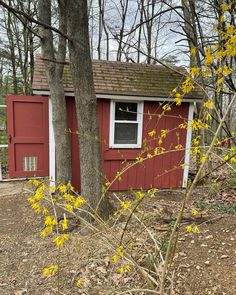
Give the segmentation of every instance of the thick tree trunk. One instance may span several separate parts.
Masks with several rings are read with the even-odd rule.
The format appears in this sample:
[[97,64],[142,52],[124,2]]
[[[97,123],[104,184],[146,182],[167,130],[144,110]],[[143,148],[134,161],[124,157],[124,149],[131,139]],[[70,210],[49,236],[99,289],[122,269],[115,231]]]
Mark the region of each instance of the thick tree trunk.
[[[54,137],[55,137],[56,153],[56,181],[62,183],[66,183],[71,180],[71,158],[69,136],[66,130],[67,128],[67,124],[66,105],[63,84],[63,63],[56,63],[53,44],[53,35],[51,31],[41,26],[40,32],[42,49],[44,61],[50,92],[50,97],[52,102]],[[45,23],[51,25],[51,1],[47,0],[39,0],[39,19]],[[67,27],[66,20],[66,0],[60,1],[59,14],[60,30],[65,32]],[[60,62],[65,60],[66,50],[66,40],[60,36],[58,42],[58,49],[57,58]]]
[[79,135],[80,151],[81,188],[81,193],[83,197],[89,201],[91,208],[96,209],[99,204],[99,213],[105,219],[108,215],[108,203],[103,199],[101,202],[102,190],[102,169],[100,153],[100,148],[97,111],[97,102],[94,88],[93,79],[92,66],[90,54],[88,25],[87,8],[87,0],[67,0],[68,16],[69,51],[70,55],[71,70],[74,84],[76,108]]

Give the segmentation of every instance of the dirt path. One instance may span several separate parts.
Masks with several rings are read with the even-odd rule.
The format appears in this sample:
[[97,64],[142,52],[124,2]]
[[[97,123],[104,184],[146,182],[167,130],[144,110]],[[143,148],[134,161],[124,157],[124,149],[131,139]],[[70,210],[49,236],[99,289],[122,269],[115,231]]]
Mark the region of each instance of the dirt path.
[[[35,217],[26,201],[28,196],[22,193],[23,182],[14,183],[0,183],[0,265],[0,295],[48,295],[55,294],[56,279],[46,279],[42,277],[42,269],[55,260],[55,248],[46,241],[38,236],[43,226],[39,218]],[[200,225],[201,234],[197,235],[182,234],[175,260],[175,285],[179,291],[176,295],[236,295],[236,214],[225,214],[223,218],[216,219],[211,222]],[[77,294],[98,295],[113,294],[106,291],[119,287],[119,283],[124,286],[128,281],[122,279],[110,270],[110,274],[113,279],[109,279],[104,270],[104,256],[100,253],[99,244],[96,250],[96,244],[88,236],[89,243],[84,247],[78,244],[75,232],[73,236],[76,243],[76,251],[68,246],[66,253],[62,258],[63,270],[65,274],[62,278],[62,294],[71,295]],[[76,275],[81,273],[88,278],[88,286],[85,293],[79,291],[75,284]],[[161,199],[151,201],[159,205]],[[83,256],[81,261],[81,252]]]

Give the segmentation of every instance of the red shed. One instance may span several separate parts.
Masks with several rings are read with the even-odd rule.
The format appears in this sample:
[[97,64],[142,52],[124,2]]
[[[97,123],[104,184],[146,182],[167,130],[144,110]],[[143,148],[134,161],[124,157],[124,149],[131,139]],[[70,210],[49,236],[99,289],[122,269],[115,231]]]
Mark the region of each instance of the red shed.
[[[174,67],[174,71],[162,66],[127,63],[110,61],[94,60],[93,65],[95,89],[98,102],[98,113],[104,178],[109,182],[113,180],[117,174],[128,166],[133,166],[123,173],[121,181],[117,181],[112,185],[111,190],[146,189],[155,187],[162,188],[170,188],[185,187],[188,176],[189,153],[191,138],[191,129],[180,128],[179,124],[185,124],[193,118],[194,103],[202,100],[202,93],[197,87],[189,95],[185,96],[181,106],[172,105],[170,110],[163,113],[163,107],[165,103],[173,101],[171,94],[172,90],[181,83],[183,68]],[[8,119],[10,176],[14,177],[49,176],[55,180],[55,147],[52,123],[50,95],[42,60],[39,55],[36,59],[33,89],[35,96],[28,97],[22,96],[9,96],[7,100],[8,112]],[[77,124],[72,79],[67,65],[64,72],[64,86],[67,106],[68,128],[73,132],[77,131]],[[79,135],[71,133],[72,171],[72,182],[75,187],[80,188]],[[134,164],[141,157],[147,159]]]

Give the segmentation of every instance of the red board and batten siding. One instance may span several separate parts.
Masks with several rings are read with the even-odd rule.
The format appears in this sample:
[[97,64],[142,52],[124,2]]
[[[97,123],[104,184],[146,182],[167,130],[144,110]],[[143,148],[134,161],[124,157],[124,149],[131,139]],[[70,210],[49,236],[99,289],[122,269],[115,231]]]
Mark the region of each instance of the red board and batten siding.
[[[164,188],[173,188],[182,187],[183,179],[183,169],[179,166],[184,163],[185,155],[185,150],[180,150],[156,156],[134,166],[126,171],[122,176],[122,180],[114,183],[111,188],[113,190],[142,189],[148,189],[153,187]],[[151,130],[156,129],[156,134],[160,134],[162,129],[166,129],[171,130],[163,141],[163,145],[166,150],[173,150],[176,145],[181,144],[184,148],[186,144],[186,129],[180,129],[176,127],[185,121],[179,117],[187,119],[188,117],[189,103],[184,103],[179,107],[173,106],[171,111],[165,113],[169,116],[164,116],[159,119],[157,115],[162,113],[162,109],[158,102],[154,102],[144,101],[143,133],[142,135],[143,143],[147,139],[151,154],[153,152],[153,148],[157,146],[157,140],[151,138],[148,134]],[[118,171],[121,171],[127,164],[135,161],[136,157],[140,156],[142,149],[109,149],[109,142],[110,114],[110,100],[106,99],[98,99],[98,116],[100,132],[102,156],[103,162],[103,172],[107,180],[111,182],[115,177]],[[79,189],[80,185],[79,152],[78,135],[72,133],[71,137],[72,159],[72,182],[75,187]],[[73,98],[67,97],[67,104],[68,126],[72,132],[76,132],[77,128],[75,106]],[[151,119],[148,113],[153,114]],[[149,152],[147,151],[142,155],[144,156]]]

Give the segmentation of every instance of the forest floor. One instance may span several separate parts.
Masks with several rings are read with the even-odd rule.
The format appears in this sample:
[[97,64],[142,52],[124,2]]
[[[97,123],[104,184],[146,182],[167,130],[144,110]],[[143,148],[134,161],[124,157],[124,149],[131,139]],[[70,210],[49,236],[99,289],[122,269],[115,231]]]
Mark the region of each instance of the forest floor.
[[[49,265],[57,262],[57,251],[48,239],[41,238],[39,233],[43,228],[42,220],[37,216],[35,216],[26,200],[30,196],[22,190],[23,182],[0,183],[0,295],[22,295],[26,294],[39,295],[64,294],[107,295],[120,294],[127,287],[135,289],[144,288],[143,284],[135,270],[128,273],[120,274],[115,264],[111,262],[111,258],[115,251],[107,249],[99,235],[89,233],[79,233],[78,229],[72,232],[70,241],[66,244],[60,256],[61,275],[60,280],[60,292],[57,294],[57,277],[48,278],[42,277],[42,270]],[[200,234],[189,234],[185,230],[181,231],[180,238],[177,248],[172,271],[172,281],[173,295],[236,295],[236,191],[233,182],[226,188],[222,188],[221,184],[226,183],[226,179],[221,180],[220,185],[208,187],[202,186],[196,189],[186,211],[191,213],[191,209],[196,208],[203,211],[207,218],[198,223]],[[160,191],[157,196],[144,202],[142,209],[145,213],[145,219],[153,232],[161,232],[161,237],[164,246],[167,238],[168,226],[162,222],[161,218],[156,217],[164,214],[168,217],[171,211],[175,211],[178,207],[184,191],[178,191]],[[136,291],[132,293],[125,291],[121,294],[152,294],[147,291]],[[77,286],[76,282],[79,278],[83,278],[83,287]]]

